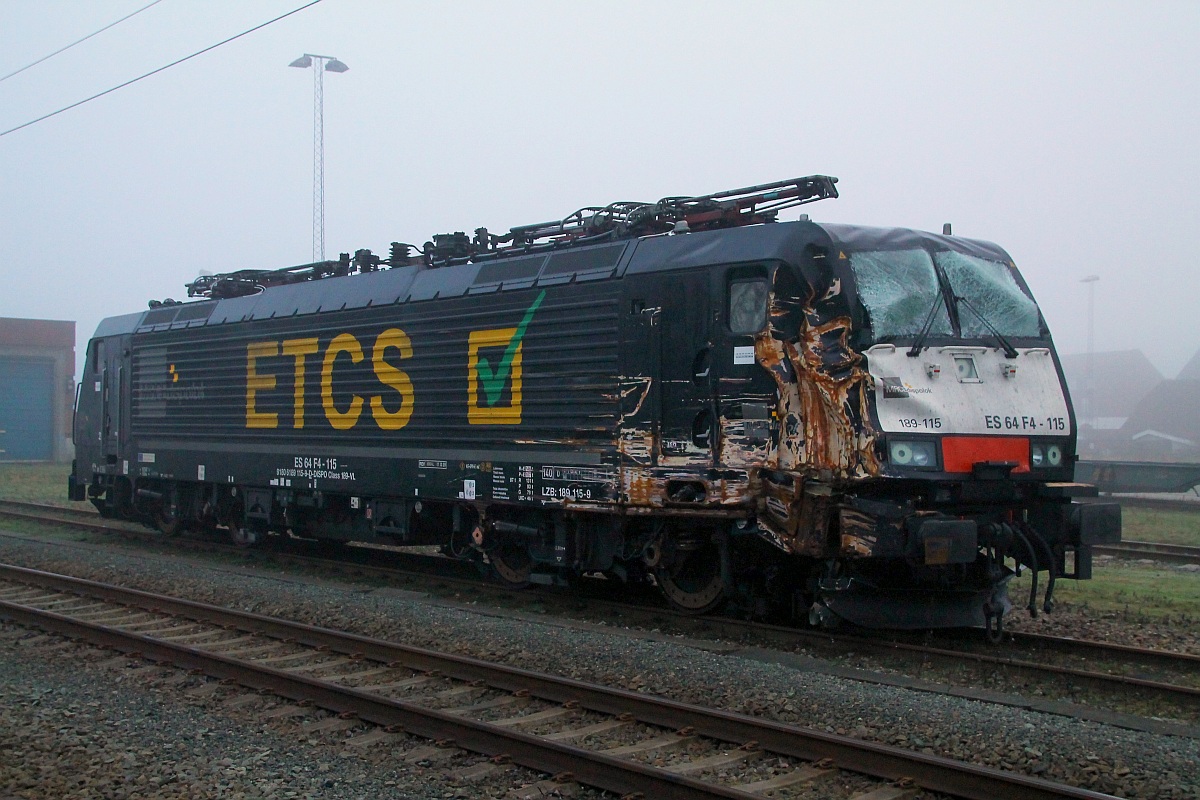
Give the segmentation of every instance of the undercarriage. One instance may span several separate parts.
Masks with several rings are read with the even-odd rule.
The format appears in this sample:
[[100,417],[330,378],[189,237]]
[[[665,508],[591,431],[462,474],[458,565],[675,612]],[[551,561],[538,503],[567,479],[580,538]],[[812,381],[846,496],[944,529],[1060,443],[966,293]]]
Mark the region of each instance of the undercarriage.
[[[866,628],[912,629],[980,626],[997,636],[1009,609],[1008,583],[1026,568],[1033,577],[1026,607],[1032,615],[1053,610],[1056,580],[1090,577],[1090,547],[1119,533],[1119,507],[1111,504],[1082,504],[1059,500],[1018,507],[999,505],[964,508],[917,509],[910,500],[819,494],[822,514],[803,513],[801,519],[822,521],[825,529],[806,532],[809,552],[788,552],[777,533],[752,517],[644,516],[418,500],[382,500],[166,480],[131,481],[119,476],[97,476],[86,492],[102,515],[140,521],[172,536],[184,530],[226,531],[231,541],[248,547],[275,533],[332,542],[359,542],[405,546],[439,546],[448,557],[474,561],[502,583],[517,589],[531,584],[564,585],[591,575],[621,584],[654,584],[675,611],[701,615],[722,608],[746,617],[795,620],[826,628],[846,623]],[[822,552],[812,552],[812,542],[824,542]]]

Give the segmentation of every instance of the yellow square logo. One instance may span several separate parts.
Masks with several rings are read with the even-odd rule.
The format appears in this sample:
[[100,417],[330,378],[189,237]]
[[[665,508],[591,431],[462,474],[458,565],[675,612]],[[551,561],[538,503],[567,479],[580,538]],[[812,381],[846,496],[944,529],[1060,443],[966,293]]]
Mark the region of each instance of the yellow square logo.
[[522,362],[523,340],[527,328],[545,296],[544,289],[533,302],[517,327],[471,331],[468,342],[468,420],[471,425],[519,425],[522,420]]
[[[507,376],[499,374],[500,366],[494,371],[490,370],[488,359],[484,357],[482,374],[485,378],[481,387],[481,364],[479,354],[480,348],[509,348],[517,328],[472,331],[469,338],[468,353],[469,385],[468,390],[468,418],[470,424],[512,425],[521,423],[522,403],[522,343],[518,342],[512,356]],[[511,387],[509,405],[498,404],[502,397],[496,397],[496,404],[488,404],[490,398],[486,388],[489,379],[500,388],[491,395],[502,394],[506,383]]]

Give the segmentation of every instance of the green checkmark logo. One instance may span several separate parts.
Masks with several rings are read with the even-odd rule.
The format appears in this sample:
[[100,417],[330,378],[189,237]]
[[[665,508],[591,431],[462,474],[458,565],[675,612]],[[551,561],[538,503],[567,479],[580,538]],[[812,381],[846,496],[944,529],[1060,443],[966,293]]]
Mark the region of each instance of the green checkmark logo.
[[481,356],[476,363],[476,372],[478,380],[484,391],[487,405],[494,406],[500,399],[511,370],[512,364],[527,328],[547,293],[543,289],[524,315],[497,366],[493,370],[490,360]]

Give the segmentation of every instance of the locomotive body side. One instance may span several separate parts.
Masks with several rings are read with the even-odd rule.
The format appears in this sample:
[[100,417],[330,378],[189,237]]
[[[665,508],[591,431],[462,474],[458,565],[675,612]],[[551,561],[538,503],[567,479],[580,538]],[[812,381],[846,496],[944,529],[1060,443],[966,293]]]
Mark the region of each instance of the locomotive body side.
[[[76,421],[77,456],[70,496],[91,499],[104,514],[146,521],[165,531],[223,526],[243,544],[283,532],[338,541],[440,545],[449,556],[476,560],[508,583],[561,582],[592,572],[623,581],[654,580],[675,607],[701,613],[731,599],[760,614],[779,608],[811,608],[811,620],[911,628],[998,622],[1007,606],[1008,558],[1062,577],[1071,551],[1075,577],[1088,577],[1088,543],[1113,536],[1112,510],[1073,503],[1074,422],[1054,347],[1020,277],[999,247],[951,237],[795,222],[646,237],[429,268],[416,266],[269,288],[257,295],[168,306],[104,321],[91,342]],[[1003,262],[1018,292],[1006,295],[1037,328],[999,337],[958,308],[973,279]],[[965,362],[977,370],[973,382],[932,370]]]
[[[371,524],[388,518],[387,535],[403,537],[417,499],[540,503],[559,495],[611,501],[617,482],[613,429],[620,401],[615,389],[620,337],[616,282],[504,286],[478,267],[439,270],[398,269],[336,281],[285,287],[255,296],[151,310],[130,330],[93,340],[92,351],[123,352],[121,363],[103,363],[90,377],[126,398],[122,443],[104,452],[82,448],[77,460],[97,474],[93,491],[106,513],[191,518],[224,491],[242,487],[247,524],[266,533],[294,505],[323,511],[327,503],[348,508],[292,515],[310,518],[346,516],[350,510],[365,512]],[[343,529],[336,538],[371,538],[374,524]],[[170,493],[185,490],[203,497],[172,498]],[[80,416],[80,426],[93,425],[90,412]],[[81,431],[80,442],[95,437]]]

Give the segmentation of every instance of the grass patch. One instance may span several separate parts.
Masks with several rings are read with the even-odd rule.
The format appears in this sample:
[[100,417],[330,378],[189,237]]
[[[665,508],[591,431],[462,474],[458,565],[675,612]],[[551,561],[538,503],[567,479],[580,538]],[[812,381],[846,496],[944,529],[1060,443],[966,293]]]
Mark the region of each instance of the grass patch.
[[1200,546],[1200,512],[1124,507],[1122,513],[1122,539],[1130,541],[1140,541],[1195,546]]
[[[1177,569],[1161,564],[1143,564],[1115,559],[1110,561],[1097,561],[1094,567],[1093,579],[1089,581],[1061,580],[1055,583],[1055,601],[1063,608],[1085,609],[1134,623],[1157,623],[1169,621],[1182,625],[1200,626],[1200,574]],[[1009,593],[1015,607],[1023,607],[1028,597],[1029,573],[1025,570],[1020,578],[1014,578],[1009,585]],[[1039,601],[1045,590],[1046,573],[1042,572],[1039,581]]]
[[70,470],[69,464],[38,464],[0,464],[0,499],[48,504],[65,507],[79,508],[82,504],[67,501],[67,481]]

